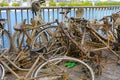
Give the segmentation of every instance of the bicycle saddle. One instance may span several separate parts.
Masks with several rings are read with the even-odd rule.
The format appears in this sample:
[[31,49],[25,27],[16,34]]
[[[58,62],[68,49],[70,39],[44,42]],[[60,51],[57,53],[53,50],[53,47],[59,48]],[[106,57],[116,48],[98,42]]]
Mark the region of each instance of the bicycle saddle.
[[14,26],[14,30],[19,31],[25,30],[24,29],[26,20],[25,18],[22,22]]

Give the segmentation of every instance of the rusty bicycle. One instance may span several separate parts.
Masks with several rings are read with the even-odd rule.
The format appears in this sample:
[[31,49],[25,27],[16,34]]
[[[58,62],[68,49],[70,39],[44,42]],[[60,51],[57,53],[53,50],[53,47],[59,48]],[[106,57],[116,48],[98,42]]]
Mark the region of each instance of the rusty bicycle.
[[9,52],[11,49],[11,37],[9,32],[5,29],[5,25],[7,20],[5,19],[0,19],[0,52],[4,52],[5,50]]

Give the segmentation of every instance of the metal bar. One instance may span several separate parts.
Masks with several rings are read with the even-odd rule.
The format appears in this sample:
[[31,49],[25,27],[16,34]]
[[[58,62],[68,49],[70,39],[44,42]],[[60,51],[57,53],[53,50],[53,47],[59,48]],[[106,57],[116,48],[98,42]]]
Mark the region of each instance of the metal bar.
[[[70,17],[72,16],[72,14],[70,10]],[[72,9],[71,9],[72,10]],[[75,13],[75,12],[74,12]]]
[[92,8],[92,19],[96,18],[94,16],[94,12],[95,10],[94,9],[96,8]]
[[29,23],[29,17],[28,8],[27,10],[27,14],[26,12],[27,16],[27,23]]
[[2,18],[2,14],[1,16],[2,13],[0,9],[0,18]]
[[29,71],[31,69],[23,69],[19,67],[15,64],[13,64],[15,63],[11,61],[7,56],[3,55],[3,59],[4,58],[12,65],[14,65],[12,66],[19,70],[24,71]]
[[51,20],[49,19],[50,17],[49,9],[48,10],[48,22]]
[[21,8],[21,22],[23,19],[23,10]]
[[90,20],[92,15],[91,12],[91,8],[88,8],[88,19]]
[[45,9],[42,10],[43,14],[43,17],[42,17],[45,22]]
[[53,15],[52,20],[53,22],[55,18],[54,15],[55,11],[54,13],[54,9],[52,10],[53,12],[51,13],[53,14],[52,17]]
[[15,8],[15,22],[17,25],[17,13]]
[[59,15],[58,17],[59,11],[59,9],[57,9],[57,18],[59,21]]
[[[75,13],[74,13],[74,15],[72,16],[76,17]],[[75,12],[76,12],[75,8],[73,9],[74,11]]]
[[86,16],[85,16],[87,19],[87,8],[85,8],[86,15],[85,13]]
[[7,66],[5,62],[1,61],[2,64],[13,74],[19,79],[21,77],[17,74],[8,66],[8,64]]
[[7,16],[8,28],[8,30],[10,34],[10,36],[12,36],[12,32],[11,25],[11,18],[10,14],[10,10],[9,8],[6,12]]
[[102,47],[104,48],[99,48],[90,50],[91,52],[103,50],[107,50],[109,48],[107,47]]

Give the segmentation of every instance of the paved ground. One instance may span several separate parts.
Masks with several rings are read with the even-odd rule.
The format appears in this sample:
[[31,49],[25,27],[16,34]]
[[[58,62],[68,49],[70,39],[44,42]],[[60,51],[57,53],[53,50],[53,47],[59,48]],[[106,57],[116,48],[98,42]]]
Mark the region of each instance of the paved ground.
[[[110,57],[107,58],[107,62],[103,64],[103,66],[102,75],[95,79],[98,80],[120,80],[120,64],[116,63],[119,61],[116,62],[117,57],[113,56],[115,55],[109,54]],[[104,61],[104,60],[103,59],[103,61]]]
[[120,65],[117,65],[114,63],[115,64],[111,63],[113,64],[108,64],[105,66],[104,66],[103,70],[102,75],[97,78],[96,80],[120,80]]
[[[102,75],[100,76],[96,76],[96,79],[94,80],[120,80],[120,65],[116,64],[116,62],[113,62],[115,61],[111,59],[115,56],[111,56],[113,57],[108,57],[108,58],[107,62],[103,64],[103,68]],[[6,78],[6,80],[15,80],[14,76],[9,73]],[[24,74],[26,73],[21,73],[20,71],[20,74]]]
[[110,63],[112,64],[108,64],[104,65],[103,71],[101,76],[98,78],[96,79],[99,80],[120,80],[120,65],[114,64],[116,63]]

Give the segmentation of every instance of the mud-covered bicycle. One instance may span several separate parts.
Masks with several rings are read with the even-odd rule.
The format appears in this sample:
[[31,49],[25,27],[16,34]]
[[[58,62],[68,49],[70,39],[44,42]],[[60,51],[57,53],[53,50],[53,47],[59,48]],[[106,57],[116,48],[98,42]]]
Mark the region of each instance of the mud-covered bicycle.
[[11,49],[11,41],[12,43],[10,33],[5,29],[5,25],[7,20],[5,19],[0,19],[0,53],[5,52],[3,51],[8,51],[8,53]]

